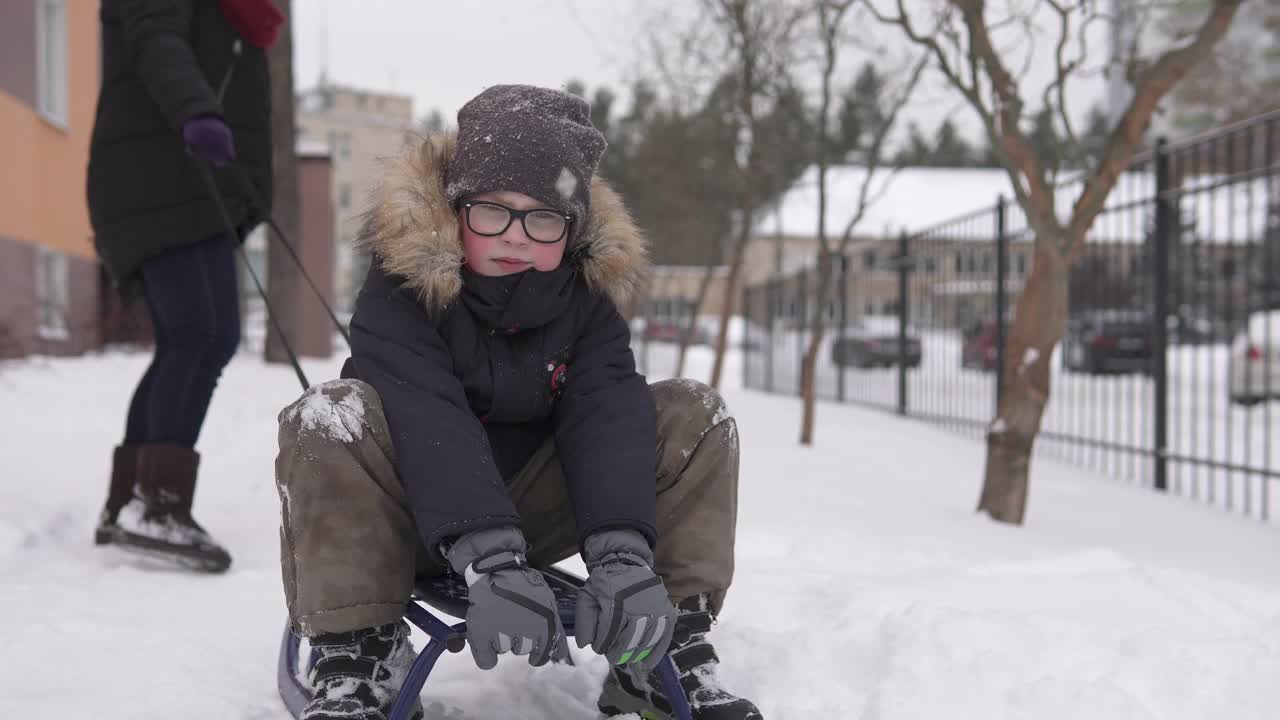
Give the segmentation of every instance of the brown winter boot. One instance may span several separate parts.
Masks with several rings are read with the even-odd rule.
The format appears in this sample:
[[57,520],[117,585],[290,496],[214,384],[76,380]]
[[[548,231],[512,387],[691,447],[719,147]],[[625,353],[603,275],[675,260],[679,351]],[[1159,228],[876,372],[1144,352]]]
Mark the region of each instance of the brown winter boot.
[[[144,444],[117,448],[113,465],[111,489],[94,539],[98,545],[114,545],[149,557],[167,560],[187,569],[217,573],[227,570],[231,562],[230,556],[192,517],[191,512],[200,454],[189,447],[165,444]],[[134,475],[130,484],[130,469]],[[126,497],[124,487],[130,487]]]

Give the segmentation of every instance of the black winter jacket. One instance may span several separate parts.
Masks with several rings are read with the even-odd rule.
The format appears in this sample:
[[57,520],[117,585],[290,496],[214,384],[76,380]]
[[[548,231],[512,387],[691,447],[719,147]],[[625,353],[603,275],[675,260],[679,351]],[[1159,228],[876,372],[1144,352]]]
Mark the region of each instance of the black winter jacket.
[[[243,41],[214,0],[102,0],[100,13],[102,54],[101,85],[91,142],[87,188],[88,202],[98,253],[118,286],[129,287],[141,262],[168,249],[191,244],[222,232],[225,226],[183,142],[180,129],[186,120],[201,115],[219,115],[232,130],[238,160],[213,172],[236,227],[245,233],[269,214],[272,195],[270,82],[265,51]],[[220,103],[217,95],[224,78],[229,78]]]
[[655,542],[656,420],[653,398],[644,378],[635,371],[628,326],[616,308],[638,284],[644,270],[645,244],[618,197],[600,179],[593,183],[591,212],[561,268],[551,272],[530,271],[507,277],[481,277],[465,269],[456,216],[444,198],[444,171],[453,148],[451,138],[431,138],[403,158],[379,192],[361,233],[375,257],[351,322],[353,354],[342,374],[368,382],[380,395],[423,544],[436,557],[440,542],[474,530],[520,523],[505,486],[545,440],[553,436],[574,508],[579,540],[605,527],[631,527]]

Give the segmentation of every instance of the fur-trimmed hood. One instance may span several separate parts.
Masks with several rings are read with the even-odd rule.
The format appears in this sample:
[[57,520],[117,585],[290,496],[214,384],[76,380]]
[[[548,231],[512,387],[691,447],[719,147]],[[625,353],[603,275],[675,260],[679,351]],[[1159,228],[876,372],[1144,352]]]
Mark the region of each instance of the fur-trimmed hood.
[[[380,260],[386,273],[403,278],[403,286],[414,290],[428,310],[440,309],[452,303],[461,292],[464,255],[456,211],[445,200],[445,174],[456,145],[453,134],[428,136],[402,154],[387,169],[384,179],[374,194],[371,208],[366,213],[356,242],[372,251]],[[617,193],[597,176],[592,180],[590,209],[585,223],[566,250],[566,257],[576,257],[590,290],[606,294],[621,310],[639,288],[647,271],[647,243]]]

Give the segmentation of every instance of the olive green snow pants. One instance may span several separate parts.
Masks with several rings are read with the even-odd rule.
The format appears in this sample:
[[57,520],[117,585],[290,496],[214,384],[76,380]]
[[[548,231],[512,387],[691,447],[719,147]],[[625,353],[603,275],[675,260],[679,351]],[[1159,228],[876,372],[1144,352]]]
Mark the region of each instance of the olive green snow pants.
[[[400,620],[416,577],[440,573],[441,567],[429,567],[397,468],[395,452],[379,396],[368,384],[355,380],[337,380],[315,386],[280,413],[276,480],[282,506],[281,553],[284,587],[291,623],[303,635],[349,631]],[[736,426],[716,391],[695,381],[669,380],[651,385],[657,409],[657,527],[656,568],[674,601],[702,592],[709,592],[717,612],[732,581],[737,503],[738,441]],[[553,439],[548,440],[506,486],[522,519],[522,530],[531,547],[530,562],[542,566],[570,557],[578,551],[575,521]]]

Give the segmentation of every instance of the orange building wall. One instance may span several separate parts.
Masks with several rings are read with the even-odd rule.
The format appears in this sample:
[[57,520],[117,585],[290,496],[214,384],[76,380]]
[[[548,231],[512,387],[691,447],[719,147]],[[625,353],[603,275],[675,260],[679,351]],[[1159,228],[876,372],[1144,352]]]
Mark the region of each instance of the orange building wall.
[[99,83],[99,48],[98,3],[81,0],[67,2],[68,127],[64,129],[50,124],[33,108],[0,91],[0,218],[0,237],[46,246],[71,255],[92,258],[93,250],[85,193],[88,153]]

